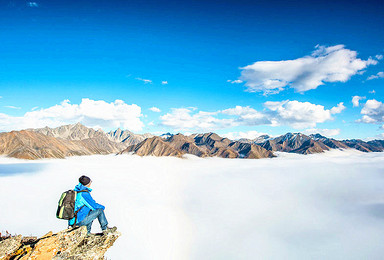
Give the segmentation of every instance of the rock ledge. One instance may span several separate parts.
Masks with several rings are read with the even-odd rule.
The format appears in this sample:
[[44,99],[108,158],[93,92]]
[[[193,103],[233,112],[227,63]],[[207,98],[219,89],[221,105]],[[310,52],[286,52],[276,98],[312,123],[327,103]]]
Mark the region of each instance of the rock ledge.
[[83,260],[104,259],[104,255],[107,251],[121,234],[121,233],[115,230],[111,230],[106,233],[93,234],[87,235],[87,230],[85,226],[76,228],[63,230],[55,234],[50,232],[40,238],[32,237],[13,236],[2,240],[0,240],[0,260],[15,260],[60,259],[74,259]]

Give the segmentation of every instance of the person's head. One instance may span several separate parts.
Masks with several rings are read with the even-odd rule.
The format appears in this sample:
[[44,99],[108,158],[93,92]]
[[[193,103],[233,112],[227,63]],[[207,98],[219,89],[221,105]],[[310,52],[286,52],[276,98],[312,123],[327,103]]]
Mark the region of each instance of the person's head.
[[91,187],[90,186],[92,182],[90,178],[84,175],[79,178],[79,182],[83,185],[87,187]]

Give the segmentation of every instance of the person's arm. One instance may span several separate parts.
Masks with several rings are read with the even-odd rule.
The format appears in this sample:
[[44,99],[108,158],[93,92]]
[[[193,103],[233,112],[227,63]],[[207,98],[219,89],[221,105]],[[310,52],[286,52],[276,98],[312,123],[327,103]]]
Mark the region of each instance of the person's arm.
[[100,208],[104,210],[105,208],[106,207],[102,205],[97,203],[96,202],[92,197],[89,192],[84,192],[83,191],[82,196],[84,200],[84,204],[89,208],[92,210],[98,209]]

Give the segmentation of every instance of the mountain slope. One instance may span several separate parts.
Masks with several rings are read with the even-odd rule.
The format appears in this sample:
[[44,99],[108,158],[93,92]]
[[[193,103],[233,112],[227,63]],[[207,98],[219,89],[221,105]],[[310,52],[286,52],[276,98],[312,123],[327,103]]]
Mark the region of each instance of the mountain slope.
[[126,130],[121,130],[119,127],[117,130],[108,132],[106,135],[112,141],[125,144],[126,147],[130,145],[138,144],[139,143],[147,138],[153,137],[153,135],[148,133],[144,134],[135,134],[130,131]]
[[129,147],[119,153],[120,154],[127,153],[131,153],[131,152],[140,156],[147,156],[151,155],[156,156],[172,156],[181,157],[183,153],[180,151],[174,148],[170,143],[166,142],[160,137],[155,136],[157,137],[154,137],[148,138],[136,145],[129,146]]
[[85,126],[80,123],[75,123],[77,124],[66,125],[55,128],[51,128],[47,127],[35,129],[28,129],[26,130],[37,132],[51,137],[60,138],[68,140],[83,140],[85,139],[99,137],[105,135],[105,133],[101,130],[95,130],[91,128],[89,128]]
[[58,158],[64,158],[68,156],[81,155],[89,155],[93,153],[76,142],[56,138],[32,131],[21,130],[23,131],[14,131],[7,133],[0,133],[0,154],[15,158],[26,159]]
[[[375,140],[367,142],[360,140],[353,139],[349,140],[341,140],[341,141],[326,137],[319,134],[312,134],[308,136],[304,134],[300,133],[289,133],[273,138],[269,138],[264,141],[258,142],[256,143],[259,145],[270,151],[276,151],[294,153],[306,154],[319,153],[332,149],[348,149],[350,148],[365,152],[380,152],[384,151],[384,140]],[[247,140],[246,142],[248,143],[257,142]]]

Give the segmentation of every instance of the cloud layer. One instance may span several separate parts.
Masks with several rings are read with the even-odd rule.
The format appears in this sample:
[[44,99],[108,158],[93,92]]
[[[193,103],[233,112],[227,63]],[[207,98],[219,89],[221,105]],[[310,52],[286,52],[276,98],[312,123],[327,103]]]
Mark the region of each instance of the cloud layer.
[[144,125],[140,118],[142,116],[140,107],[134,104],[130,105],[121,100],[117,100],[109,103],[102,100],[97,101],[86,98],[81,100],[81,104],[71,104],[69,100],[64,100],[61,104],[28,112],[20,117],[15,117],[0,113],[0,130],[4,131],[43,127],[47,126],[54,127],[66,124],[80,122],[90,127],[99,128],[116,128],[120,127],[134,131],[140,131]]
[[[288,259],[382,259],[384,252],[382,244],[384,240],[384,207],[382,189],[384,182],[382,171],[384,167],[384,153],[371,153],[334,151],[313,155],[282,154],[278,158],[254,160],[191,157],[187,159],[128,156],[93,156],[75,157],[64,160],[42,160],[32,164],[6,158],[0,158],[0,189],[3,193],[13,195],[0,200],[0,208],[4,209],[0,215],[1,229],[17,234],[42,236],[50,230],[56,232],[67,227],[66,221],[58,220],[54,215],[61,192],[73,188],[82,174],[86,173],[92,180],[92,196],[98,202],[106,206],[106,216],[111,226],[116,226],[123,234],[107,252],[107,259]],[[100,228],[96,219],[92,232],[99,232]],[[1,175],[11,170],[12,175]]]
[[196,109],[180,108],[174,109],[170,112],[160,117],[161,121],[164,126],[171,127],[177,130],[186,130],[207,131],[220,129],[239,126],[246,126],[267,125],[274,126],[287,125],[299,129],[310,127],[315,127],[318,123],[322,123],[333,119],[332,115],[340,113],[346,108],[342,102],[330,109],[325,109],[324,106],[313,104],[309,102],[304,102],[285,100],[286,101],[273,102],[269,101],[264,103],[264,111],[258,111],[248,106],[247,107],[239,106],[218,111],[212,112],[197,111]]
[[338,45],[327,47],[318,45],[311,55],[292,60],[272,61],[259,61],[247,66],[241,68],[242,70],[240,80],[244,81],[248,92],[262,92],[265,94],[275,94],[289,87],[294,89],[299,92],[304,92],[313,89],[328,82],[346,82],[354,75],[363,71],[367,66],[377,64],[379,58],[375,59],[371,58],[364,60],[357,58],[357,52],[352,50],[347,49],[344,45]]

